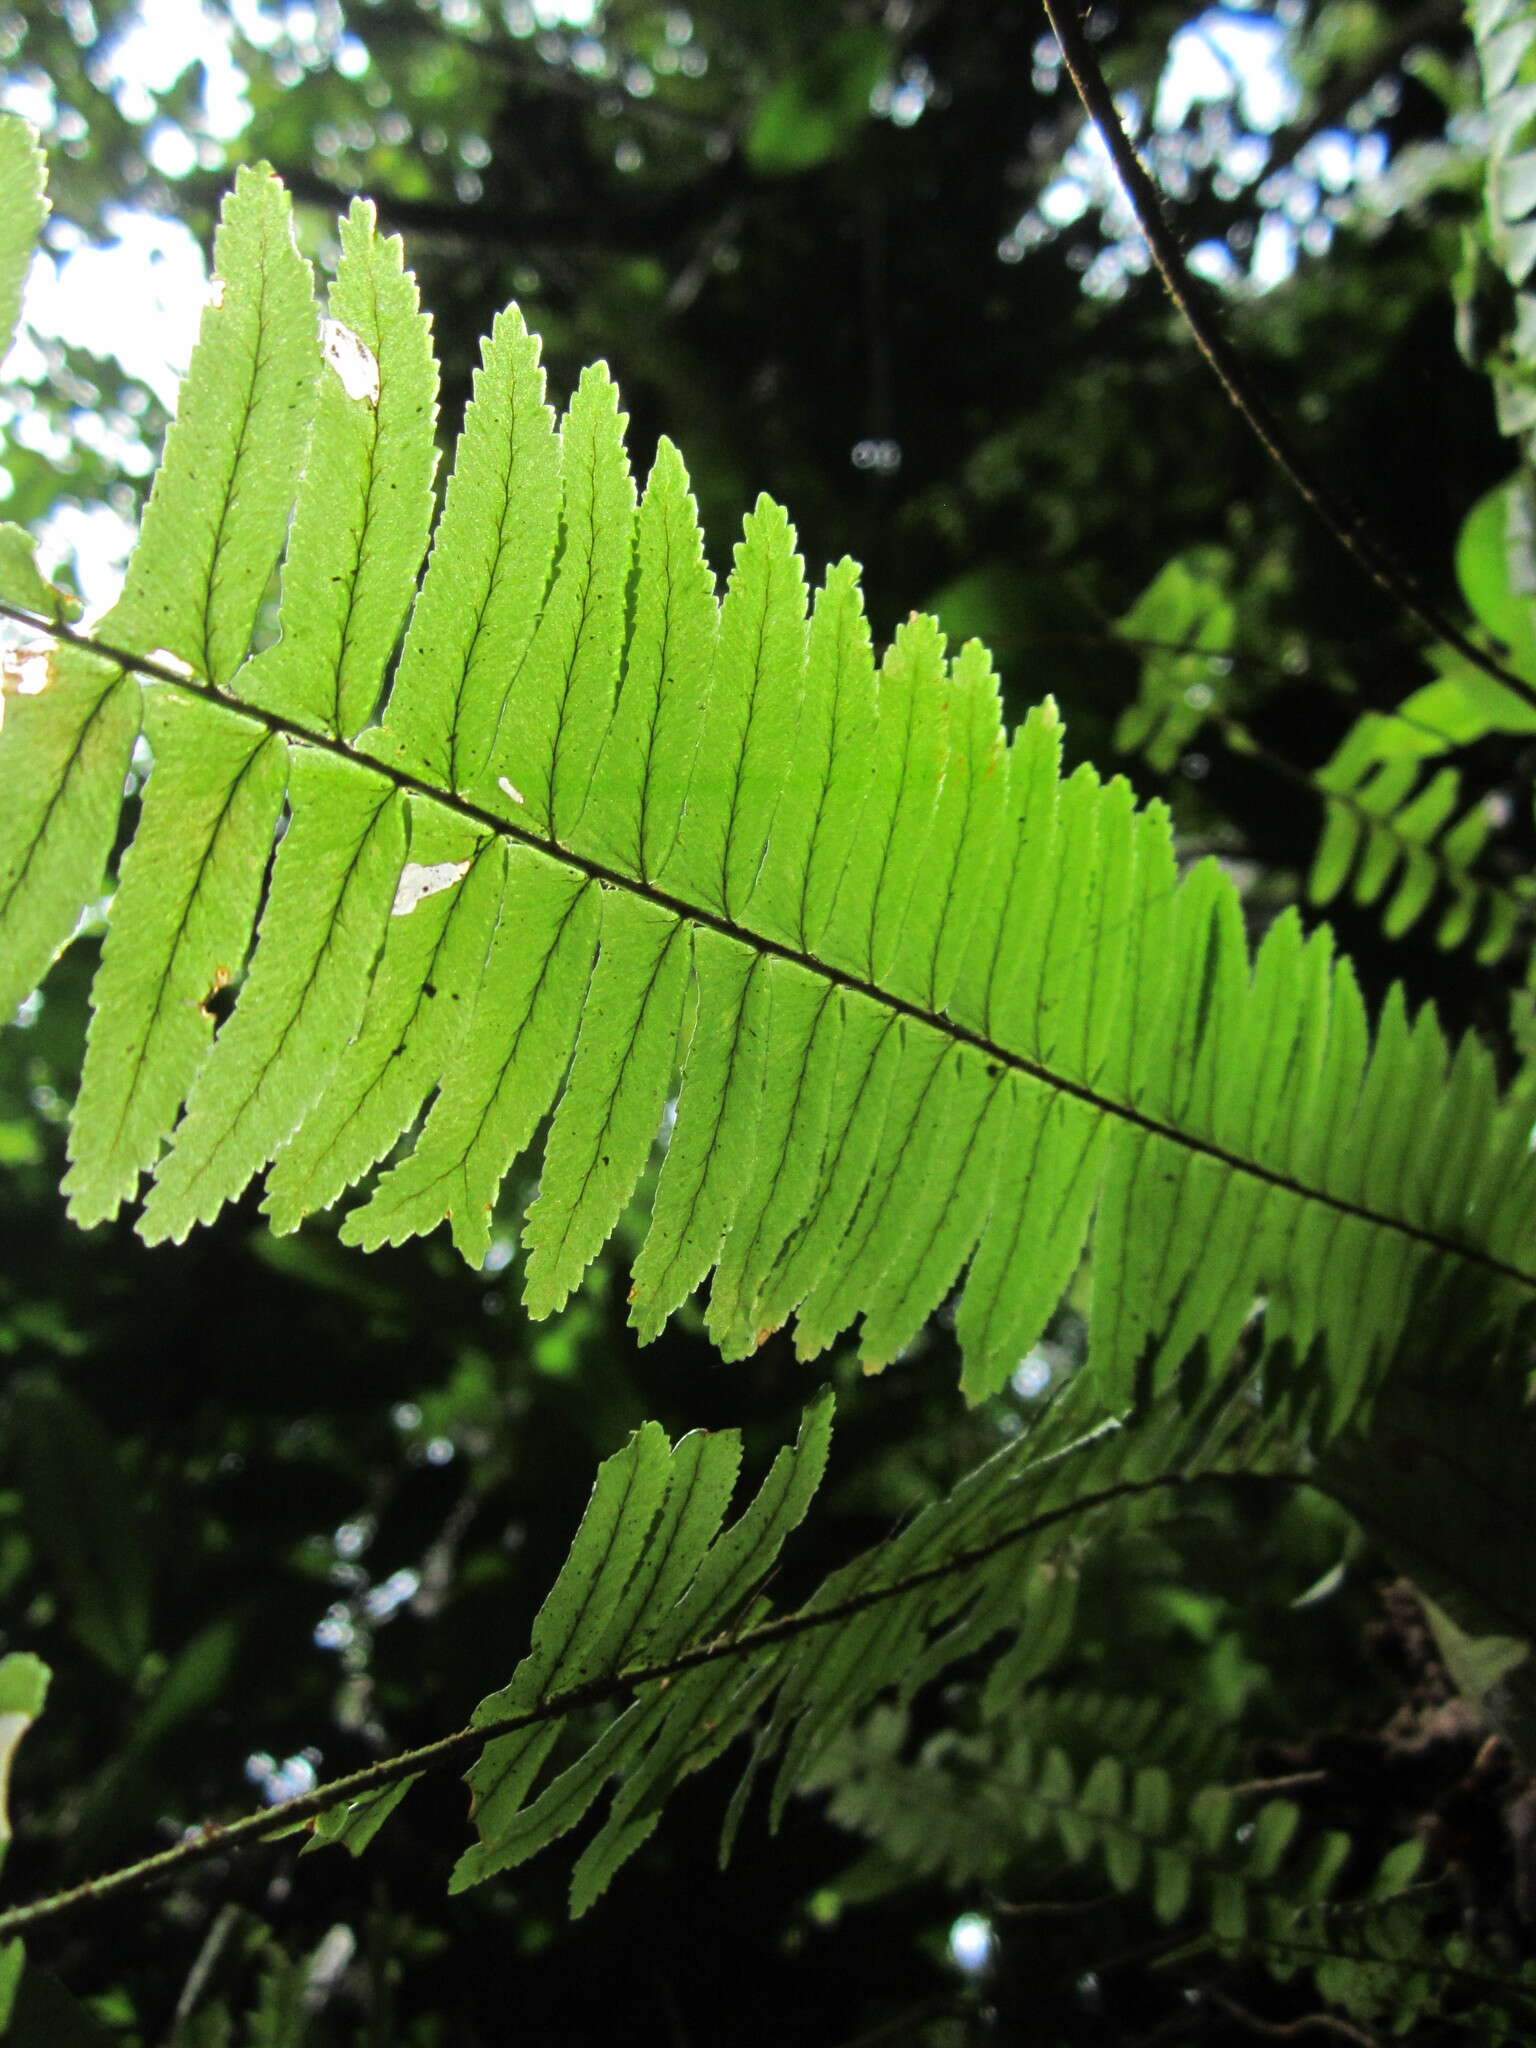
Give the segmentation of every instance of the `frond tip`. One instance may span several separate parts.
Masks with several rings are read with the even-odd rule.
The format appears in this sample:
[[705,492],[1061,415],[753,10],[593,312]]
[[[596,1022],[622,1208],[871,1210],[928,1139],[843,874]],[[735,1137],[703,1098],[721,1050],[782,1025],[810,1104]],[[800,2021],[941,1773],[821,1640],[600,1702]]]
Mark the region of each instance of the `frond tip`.
[[[369,1247],[448,1224],[467,1258],[483,1257],[502,1180],[549,1116],[541,1186],[527,1220],[529,1308],[558,1308],[617,1224],[676,1100],[648,1238],[635,1265],[633,1320],[648,1336],[713,1269],[710,1332],[735,1357],[794,1316],[806,1356],[858,1321],[871,1365],[896,1357],[956,1285],[968,1392],[994,1389],[1038,1335],[1092,1239],[1095,1361],[1113,1401],[1167,1380],[1197,1344],[1219,1362],[1263,1294],[1267,1335],[1299,1360],[1324,1355],[1327,1420],[1349,1413],[1402,1336],[1412,1304],[1474,1281],[1481,1315],[1500,1318],[1535,1286],[1536,1163],[1482,1056],[1389,1002],[1373,1050],[1351,973],[1288,914],[1250,960],[1234,888],[1211,862],[1177,879],[1166,814],[1084,768],[1062,779],[1060,720],[1048,701],[1007,734],[988,657],[914,615],[876,664],[852,563],[837,563],[811,595],[785,512],[759,500],[718,602],[681,458],[665,441],[637,501],[616,391],[602,365],[586,372],[560,421],[546,405],[537,344],[511,308],[489,339],[430,553],[436,371],[414,284],[363,202],[353,207],[324,324],[274,176],[241,172],[216,244],[219,275],[121,601],[88,639],[63,630],[49,687],[16,703],[0,737],[0,1003],[24,996],[102,886],[129,752],[142,729],[155,761],[120,871],[71,1141],[70,1202],[83,1223],[112,1215],[152,1173],[141,1233],[179,1241],[265,1168],[272,1225],[288,1231],[385,1164],[342,1234]],[[259,645],[258,607],[286,533],[276,640]],[[216,1038],[206,997],[228,981],[238,997]]]

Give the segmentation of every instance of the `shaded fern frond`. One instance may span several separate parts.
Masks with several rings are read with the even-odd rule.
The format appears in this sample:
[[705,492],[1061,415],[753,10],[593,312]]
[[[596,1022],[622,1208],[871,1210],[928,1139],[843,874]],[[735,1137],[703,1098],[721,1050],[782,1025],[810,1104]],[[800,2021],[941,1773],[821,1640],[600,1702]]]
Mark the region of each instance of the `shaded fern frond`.
[[[951,1733],[933,1738],[913,1761],[901,1761],[906,1717],[890,1709],[875,1715],[826,1765],[822,1781],[836,1787],[829,1810],[835,1821],[881,1844],[903,1867],[959,1884],[983,1877],[999,1879],[1028,1846],[1047,1840],[1076,1864],[1092,1858],[1118,1892],[1146,1890],[1155,1918],[1170,1926],[1198,1907],[1217,1941],[1262,1944],[1268,1929],[1284,1930],[1298,1909],[1330,1899],[1352,1850],[1349,1836],[1331,1831],[1289,1853],[1302,1815],[1289,1800],[1271,1799],[1260,1806],[1217,1788],[1179,1782],[1160,1764],[1128,1768],[1117,1754],[1106,1752],[1080,1773],[1062,1748],[1019,1733],[999,1756],[992,1742]],[[1385,1897],[1412,1882],[1422,1861],[1422,1845],[1412,1840],[1393,1850],[1377,1872],[1372,1889]]]
[[[676,1085],[676,1115],[633,1285],[633,1322],[648,1335],[714,1270],[710,1334],[734,1358],[793,1317],[805,1357],[857,1322],[868,1362],[894,1359],[964,1275],[957,1321],[972,1395],[994,1389],[1038,1335],[1092,1239],[1094,1363],[1108,1404],[1167,1382],[1196,1346],[1219,1366],[1262,1293],[1267,1337],[1315,1373],[1327,1422],[1352,1410],[1424,1302],[1453,1287],[1496,1322],[1535,1289],[1536,1163],[1476,1044],[1451,1054],[1432,1018],[1388,1001],[1372,1047],[1356,982],[1327,940],[1283,916],[1250,959],[1235,892],[1212,862],[1177,879],[1166,813],[1085,768],[1062,778],[1060,720],[1047,702],[1008,735],[986,654],[913,617],[875,663],[853,564],[836,565],[810,600],[789,520],[766,498],[749,516],[718,604],[682,462],[665,442],[637,501],[608,372],[590,368],[557,424],[521,316],[503,314],[488,342],[429,559],[435,369],[414,286],[362,201],[350,213],[323,330],[275,179],[242,172],[219,233],[215,288],[121,599],[86,642],[62,634],[47,689],[16,702],[0,744],[0,1006],[27,993],[100,888],[134,738],[146,731],[155,762],[117,882],[71,1139],[70,1209],[82,1224],[110,1216],[153,1174],[139,1229],[150,1242],[183,1238],[269,1166],[266,1211],[286,1231],[387,1162],[341,1235],[369,1247],[448,1225],[466,1258],[481,1258],[504,1175],[552,1114],[527,1240],[526,1303],[540,1315],[564,1303],[632,1196]],[[277,641],[255,646],[256,612],[286,532]],[[209,997],[229,981],[238,996],[216,1039]]]
[[1114,626],[1114,632],[1141,655],[1138,697],[1117,719],[1113,739],[1118,751],[1142,754],[1159,773],[1173,773],[1189,743],[1226,696],[1237,613],[1228,588],[1231,564],[1225,549],[1200,546],[1168,562]]
[[[1207,1783],[1237,1762],[1237,1735],[1234,1727],[1204,1709],[1151,1694],[1125,1695],[1049,1685],[1030,1693],[1028,1723],[1037,1740],[1066,1748],[1072,1757],[1115,1755],[1125,1764],[1165,1766],[1186,1782]],[[999,1721],[1017,1712],[1016,1698],[1000,1703]]]
[[[461,1858],[452,1883],[460,1890],[524,1861],[583,1822],[611,1784],[616,1786],[606,1816],[575,1864],[571,1907],[581,1913],[652,1830],[677,1784],[750,1734],[751,1756],[725,1821],[728,1851],[754,1783],[773,1768],[769,1815],[776,1825],[788,1794],[816,1777],[820,1759],[882,1695],[907,1699],[962,1660],[985,1650],[993,1660],[985,1694],[997,1712],[1066,1648],[1076,1595],[1070,1546],[1093,1511],[1134,1512],[1194,1478],[1228,1471],[1218,1442],[1168,1407],[1135,1429],[1109,1424],[1078,1434],[1082,1388],[1049,1415],[1033,1441],[1011,1443],[898,1533],[831,1574],[799,1609],[776,1613],[762,1588],[821,1481],[831,1422],[830,1395],[808,1409],[794,1448],[781,1452],[753,1501],[729,1525],[724,1522],[741,1458],[738,1432],[692,1433],[673,1446],[652,1422],[602,1466],[570,1555],[533,1625],[531,1648],[506,1687],[480,1703],[471,1726],[490,1735],[468,1775],[479,1842]],[[361,1852],[409,1787],[400,1778],[324,1816],[315,1835]],[[583,1710],[628,1694],[631,1702],[595,1724]]]
[[1464,1935],[1433,1932],[1432,1917],[1445,1917],[1447,1898],[1420,1878],[1425,1849],[1416,1838],[1400,1842],[1364,1871],[1353,1839],[1342,1831],[1304,1832],[1298,1807],[1279,1797],[1264,1802],[1195,1781],[1157,1765],[1132,1766],[1112,1750],[1080,1770],[1062,1748],[1027,1732],[1004,1743],[950,1733],[934,1738],[906,1760],[907,1716],[889,1706],[877,1710],[826,1755],[814,1783],[830,1794],[830,1818],[879,1847],[899,1870],[961,1886],[1004,1886],[1039,1846],[1102,1874],[1116,1894],[1144,1897],[1154,1919],[1167,1929],[1191,1922],[1190,1953],[1256,1958],[1282,1979],[1308,1970],[1321,1997],[1367,2020],[1384,2018],[1399,2032],[1414,2018],[1442,2015],[1488,2042],[1523,2041],[1536,2018],[1536,1971],[1505,1970]]

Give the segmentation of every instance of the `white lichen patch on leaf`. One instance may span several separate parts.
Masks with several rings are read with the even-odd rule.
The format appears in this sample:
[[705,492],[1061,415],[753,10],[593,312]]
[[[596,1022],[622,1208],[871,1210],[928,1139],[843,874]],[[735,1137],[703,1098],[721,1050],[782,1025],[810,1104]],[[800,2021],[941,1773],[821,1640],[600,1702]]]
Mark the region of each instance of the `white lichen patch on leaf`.
[[468,872],[470,861],[448,861],[431,864],[407,862],[401,872],[392,906],[392,914],[396,916],[408,915],[423,900],[455,885]]
[[377,407],[380,394],[380,375],[378,362],[372,350],[352,329],[333,319],[325,319],[321,326],[322,347],[325,360],[338,376],[348,397]]

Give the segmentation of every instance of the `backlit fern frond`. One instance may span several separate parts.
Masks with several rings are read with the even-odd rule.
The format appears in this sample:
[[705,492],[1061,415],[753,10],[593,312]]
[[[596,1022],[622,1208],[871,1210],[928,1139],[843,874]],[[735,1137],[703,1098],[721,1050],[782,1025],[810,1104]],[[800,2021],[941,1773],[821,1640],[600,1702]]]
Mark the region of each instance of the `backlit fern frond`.
[[[1266,1339],[1313,1365],[1326,1421],[1350,1412],[1425,1301],[1454,1286],[1497,1322],[1535,1289],[1536,1162],[1476,1043],[1450,1052],[1432,1017],[1388,1000],[1373,1042],[1350,969],[1286,915],[1251,959],[1235,892],[1213,862],[1177,877],[1166,814],[1085,768],[1062,777],[1060,720],[1048,702],[1007,733],[986,653],[912,617],[876,662],[852,563],[838,563],[810,595],[787,515],[765,498],[749,516],[718,603],[681,458],[665,441],[637,497],[609,374],[589,368],[558,423],[518,312],[494,327],[433,535],[435,364],[413,283],[362,201],[350,213],[323,324],[276,179],[251,171],[226,205],[211,301],[121,599],[86,638],[61,636],[46,689],[13,700],[0,743],[0,1006],[26,995],[102,888],[131,750],[143,731],[154,762],[116,882],[70,1145],[69,1203],[82,1224],[112,1216],[153,1175],[139,1227],[148,1241],[180,1240],[268,1169],[265,1209],[284,1231],[366,1182],[341,1235],[370,1248],[447,1225],[467,1259],[482,1258],[503,1177],[551,1117],[526,1243],[525,1302],[538,1315],[564,1303],[631,1198],[674,1092],[677,1107],[632,1288],[632,1321],[648,1336],[713,1272],[708,1328],[731,1358],[791,1319],[808,1358],[857,1321],[868,1362],[892,1360],[964,1277],[957,1314],[969,1392],[993,1390],[1037,1337],[1091,1243],[1094,1368],[1108,1404],[1164,1383],[1197,1347],[1219,1365],[1263,1295]],[[276,641],[256,644],[258,611],[286,536]],[[236,1000],[215,1037],[213,997],[229,983]]]
[[1361,907],[1378,906],[1386,935],[1399,938],[1423,919],[1439,894],[1442,904],[1430,928],[1436,945],[1449,951],[1475,936],[1475,958],[1484,965],[1496,964],[1518,941],[1531,910],[1532,890],[1522,879],[1495,883],[1473,870],[1494,829],[1494,812],[1484,800],[1466,800],[1458,770],[1444,765],[1425,773],[1416,754],[1383,756],[1372,748],[1372,730],[1383,721],[1367,713],[1314,780],[1326,807],[1325,824],[1307,884],[1309,900],[1324,907],[1346,892]]

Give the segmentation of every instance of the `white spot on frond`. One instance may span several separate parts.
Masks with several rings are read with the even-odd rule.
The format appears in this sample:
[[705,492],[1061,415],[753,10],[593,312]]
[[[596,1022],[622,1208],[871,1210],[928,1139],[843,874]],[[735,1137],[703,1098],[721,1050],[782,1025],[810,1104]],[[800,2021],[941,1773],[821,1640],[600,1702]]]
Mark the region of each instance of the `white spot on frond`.
[[195,672],[191,665],[181,657],[163,648],[157,648],[146,658],[161,668],[178,677],[186,679],[194,679]]
[[337,321],[327,319],[322,322],[321,335],[324,358],[338,376],[348,397],[377,407],[380,394],[380,374],[377,359],[370,348],[354,331]]
[[223,306],[225,297],[225,280],[217,274],[210,278],[205,301],[209,307],[216,310]]
[[11,696],[27,696],[41,694],[51,679],[51,649],[43,644],[0,648],[0,727],[3,727],[5,699]]
[[526,800],[521,791],[516,788],[507,776],[503,775],[498,778],[498,787],[516,804],[520,806],[524,804]]
[[392,915],[409,915],[421,901],[454,886],[468,871],[470,863],[466,860],[461,862],[444,862],[429,864],[407,862],[402,870],[392,906]]

